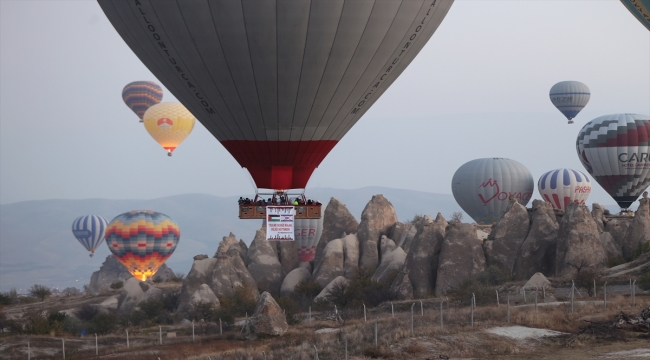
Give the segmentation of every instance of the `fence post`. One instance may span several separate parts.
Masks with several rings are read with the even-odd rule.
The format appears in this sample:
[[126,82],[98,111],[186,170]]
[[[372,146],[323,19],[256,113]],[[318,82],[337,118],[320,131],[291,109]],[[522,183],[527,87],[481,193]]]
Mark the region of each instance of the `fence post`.
[[161,346],[162,344],[162,334],[161,327],[159,324],[159,340]]
[[474,293],[473,295],[470,302],[471,312],[471,317],[470,324],[473,328],[474,324]]
[[95,341],[96,339],[95,343],[96,347],[95,345],[96,349],[96,356],[98,356],[98,344],[97,335],[95,332]]
[[634,280],[632,286],[632,306],[636,306],[635,303],[636,287],[636,280]]
[[361,304],[363,305],[364,313],[364,322],[367,322],[366,312],[366,308],[365,304]]
[[375,346],[378,346],[378,320],[376,317],[374,325],[374,334]]
[[545,300],[545,286],[547,285],[543,285],[543,300]]
[[574,312],[574,288],[573,279],[572,281],[572,286],[570,295],[571,311],[572,315]]
[[495,290],[496,293],[497,307],[500,307],[499,299],[499,295],[498,290]]
[[415,304],[414,302],[411,307],[411,311],[410,326],[410,335],[413,335],[414,323],[413,325],[414,320],[413,315],[413,311]]
[[604,298],[604,308],[607,309],[607,294],[606,287],[607,283],[606,281],[603,288]]
[[394,307],[392,301],[391,303],[391,310],[392,316],[394,319]]
[[128,329],[126,329],[126,336],[127,344],[127,348],[129,348],[129,338]]
[[535,295],[535,316],[537,319],[538,303],[538,295],[536,290]]
[[264,359],[265,360],[266,360],[266,355],[264,351],[262,351]]
[[596,285],[596,281],[594,278],[593,282],[594,286],[594,297],[597,297],[597,290]]
[[522,288],[523,296],[524,304],[527,304],[526,293],[526,292],[525,288]]
[[195,340],[194,322],[194,320],[192,320],[192,342],[196,341]]
[[629,282],[630,296],[632,295],[632,279],[630,278]]
[[443,330],[443,301],[441,301],[440,304],[440,329]]
[[30,346],[29,342],[27,342],[28,352],[28,360],[31,360],[31,353]]
[[312,322],[311,317],[311,305],[309,308],[309,324],[311,327]]
[[335,314],[338,315],[338,312],[337,307],[338,306],[334,305],[335,309]]
[[345,360],[348,360],[348,334],[346,334],[345,339]]
[[221,335],[223,334],[222,329],[222,322],[221,318],[219,318],[219,322],[220,334]]
[[65,360],[65,341],[62,337],[62,351],[63,359]]
[[507,323],[510,323],[510,312],[509,297],[509,293],[508,291],[507,298]]
[[315,350],[314,360],[319,360],[318,353],[318,351],[315,345],[313,345],[313,346]]

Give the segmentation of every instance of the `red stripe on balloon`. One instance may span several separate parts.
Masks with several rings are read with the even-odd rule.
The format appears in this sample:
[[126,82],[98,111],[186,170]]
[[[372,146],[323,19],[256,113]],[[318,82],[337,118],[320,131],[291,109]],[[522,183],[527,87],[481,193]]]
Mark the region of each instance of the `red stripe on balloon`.
[[[264,141],[228,140],[221,143],[233,156],[241,166],[247,168],[258,188],[281,189],[290,189],[305,188],[309,179],[313,172],[337,143],[336,140],[302,141]],[[264,153],[265,149],[271,149],[271,154]]]
[[562,209],[561,202],[560,204],[559,196],[556,194],[552,194],[553,199],[557,207],[555,208],[560,209]]

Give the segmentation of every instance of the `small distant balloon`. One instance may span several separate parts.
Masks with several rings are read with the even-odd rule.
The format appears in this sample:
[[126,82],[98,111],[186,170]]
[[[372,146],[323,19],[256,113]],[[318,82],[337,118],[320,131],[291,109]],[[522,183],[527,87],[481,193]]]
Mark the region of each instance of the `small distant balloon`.
[[503,158],[484,158],[470,161],[464,164],[457,170],[452,179],[452,192],[455,199],[462,209],[478,223],[490,224],[498,221],[509,205],[510,198],[516,199],[519,203],[525,206],[531,198],[534,188],[534,180],[529,170],[519,162]]
[[549,93],[550,99],[553,104],[568,120],[568,124],[574,124],[573,120],[578,114],[587,104],[590,98],[590,89],[584,84],[577,81],[562,81],[552,86]]
[[101,244],[104,239],[105,231],[107,227],[107,220],[101,216],[91,215],[85,215],[74,220],[72,226],[72,232],[75,237],[90,253],[90,257],[92,258],[97,247]]
[[650,183],[650,116],[637,114],[624,113],[601,116],[589,122],[580,130],[576,142],[577,155],[585,168],[602,187],[619,205],[623,209],[628,209],[633,202],[640,196]]
[[624,6],[635,16],[638,21],[650,31],[650,0],[621,0]]
[[538,182],[538,190],[543,199],[548,202],[556,209],[564,210],[569,203],[573,203],[584,204],[590,194],[591,188],[591,183],[589,177],[582,172],[566,168],[562,168],[554,170],[548,171],[541,176]]
[[165,102],[153,106],[147,110],[144,116],[144,124],[145,128],[154,139],[167,151],[170,157],[172,152],[184,141],[194,128],[195,122],[195,117],[180,103]]
[[148,210],[135,210],[117,216],[109,223],[106,232],[106,242],[109,249],[113,254],[128,270],[136,278],[143,281],[154,275],[162,265],[174,253],[180,238],[180,230],[177,224],[164,214]]
[[122,92],[122,97],[125,103],[139,118],[141,123],[143,118],[146,111],[152,106],[161,102],[163,95],[162,88],[156,83],[148,81],[136,81],[130,83],[125,86]]

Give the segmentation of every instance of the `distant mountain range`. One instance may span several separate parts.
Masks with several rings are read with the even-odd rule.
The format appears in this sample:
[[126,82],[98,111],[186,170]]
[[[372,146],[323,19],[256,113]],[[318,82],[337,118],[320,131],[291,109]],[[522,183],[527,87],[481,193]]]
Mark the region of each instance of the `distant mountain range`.
[[[179,224],[181,231],[181,238],[177,249],[167,263],[174,271],[186,273],[190,270],[193,256],[199,254],[213,255],[222,237],[232,232],[247,243],[251,243],[255,232],[261,225],[261,221],[238,220],[237,196],[224,197],[202,194],[186,194],[148,200],[112,200],[102,199],[29,201],[0,205],[0,291],[7,291],[13,287],[25,289],[36,283],[63,289],[72,286],[80,288],[89,282],[91,273],[99,268],[110,251],[102,244],[92,260],[71,233],[71,224],[76,217],[86,214],[102,215],[109,220],[123,212],[139,209],[150,209],[167,214]],[[332,196],[344,202],[353,215],[359,219],[366,204],[374,194],[382,194],[393,204],[401,221],[407,221],[417,214],[434,216],[440,211],[447,219],[453,212],[461,211],[452,195],[379,187],[367,187],[353,190],[322,188],[309,189],[307,195],[326,204]],[[464,220],[472,221],[466,214]]]

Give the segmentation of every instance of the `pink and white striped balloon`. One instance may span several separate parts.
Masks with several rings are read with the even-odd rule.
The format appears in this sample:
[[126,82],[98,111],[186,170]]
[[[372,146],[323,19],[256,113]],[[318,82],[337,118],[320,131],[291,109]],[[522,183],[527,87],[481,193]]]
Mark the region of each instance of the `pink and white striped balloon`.
[[584,204],[590,194],[591,188],[591,183],[589,177],[582,172],[566,168],[561,168],[547,172],[541,176],[538,182],[538,190],[544,200],[552,204],[553,208],[563,210],[571,202]]

